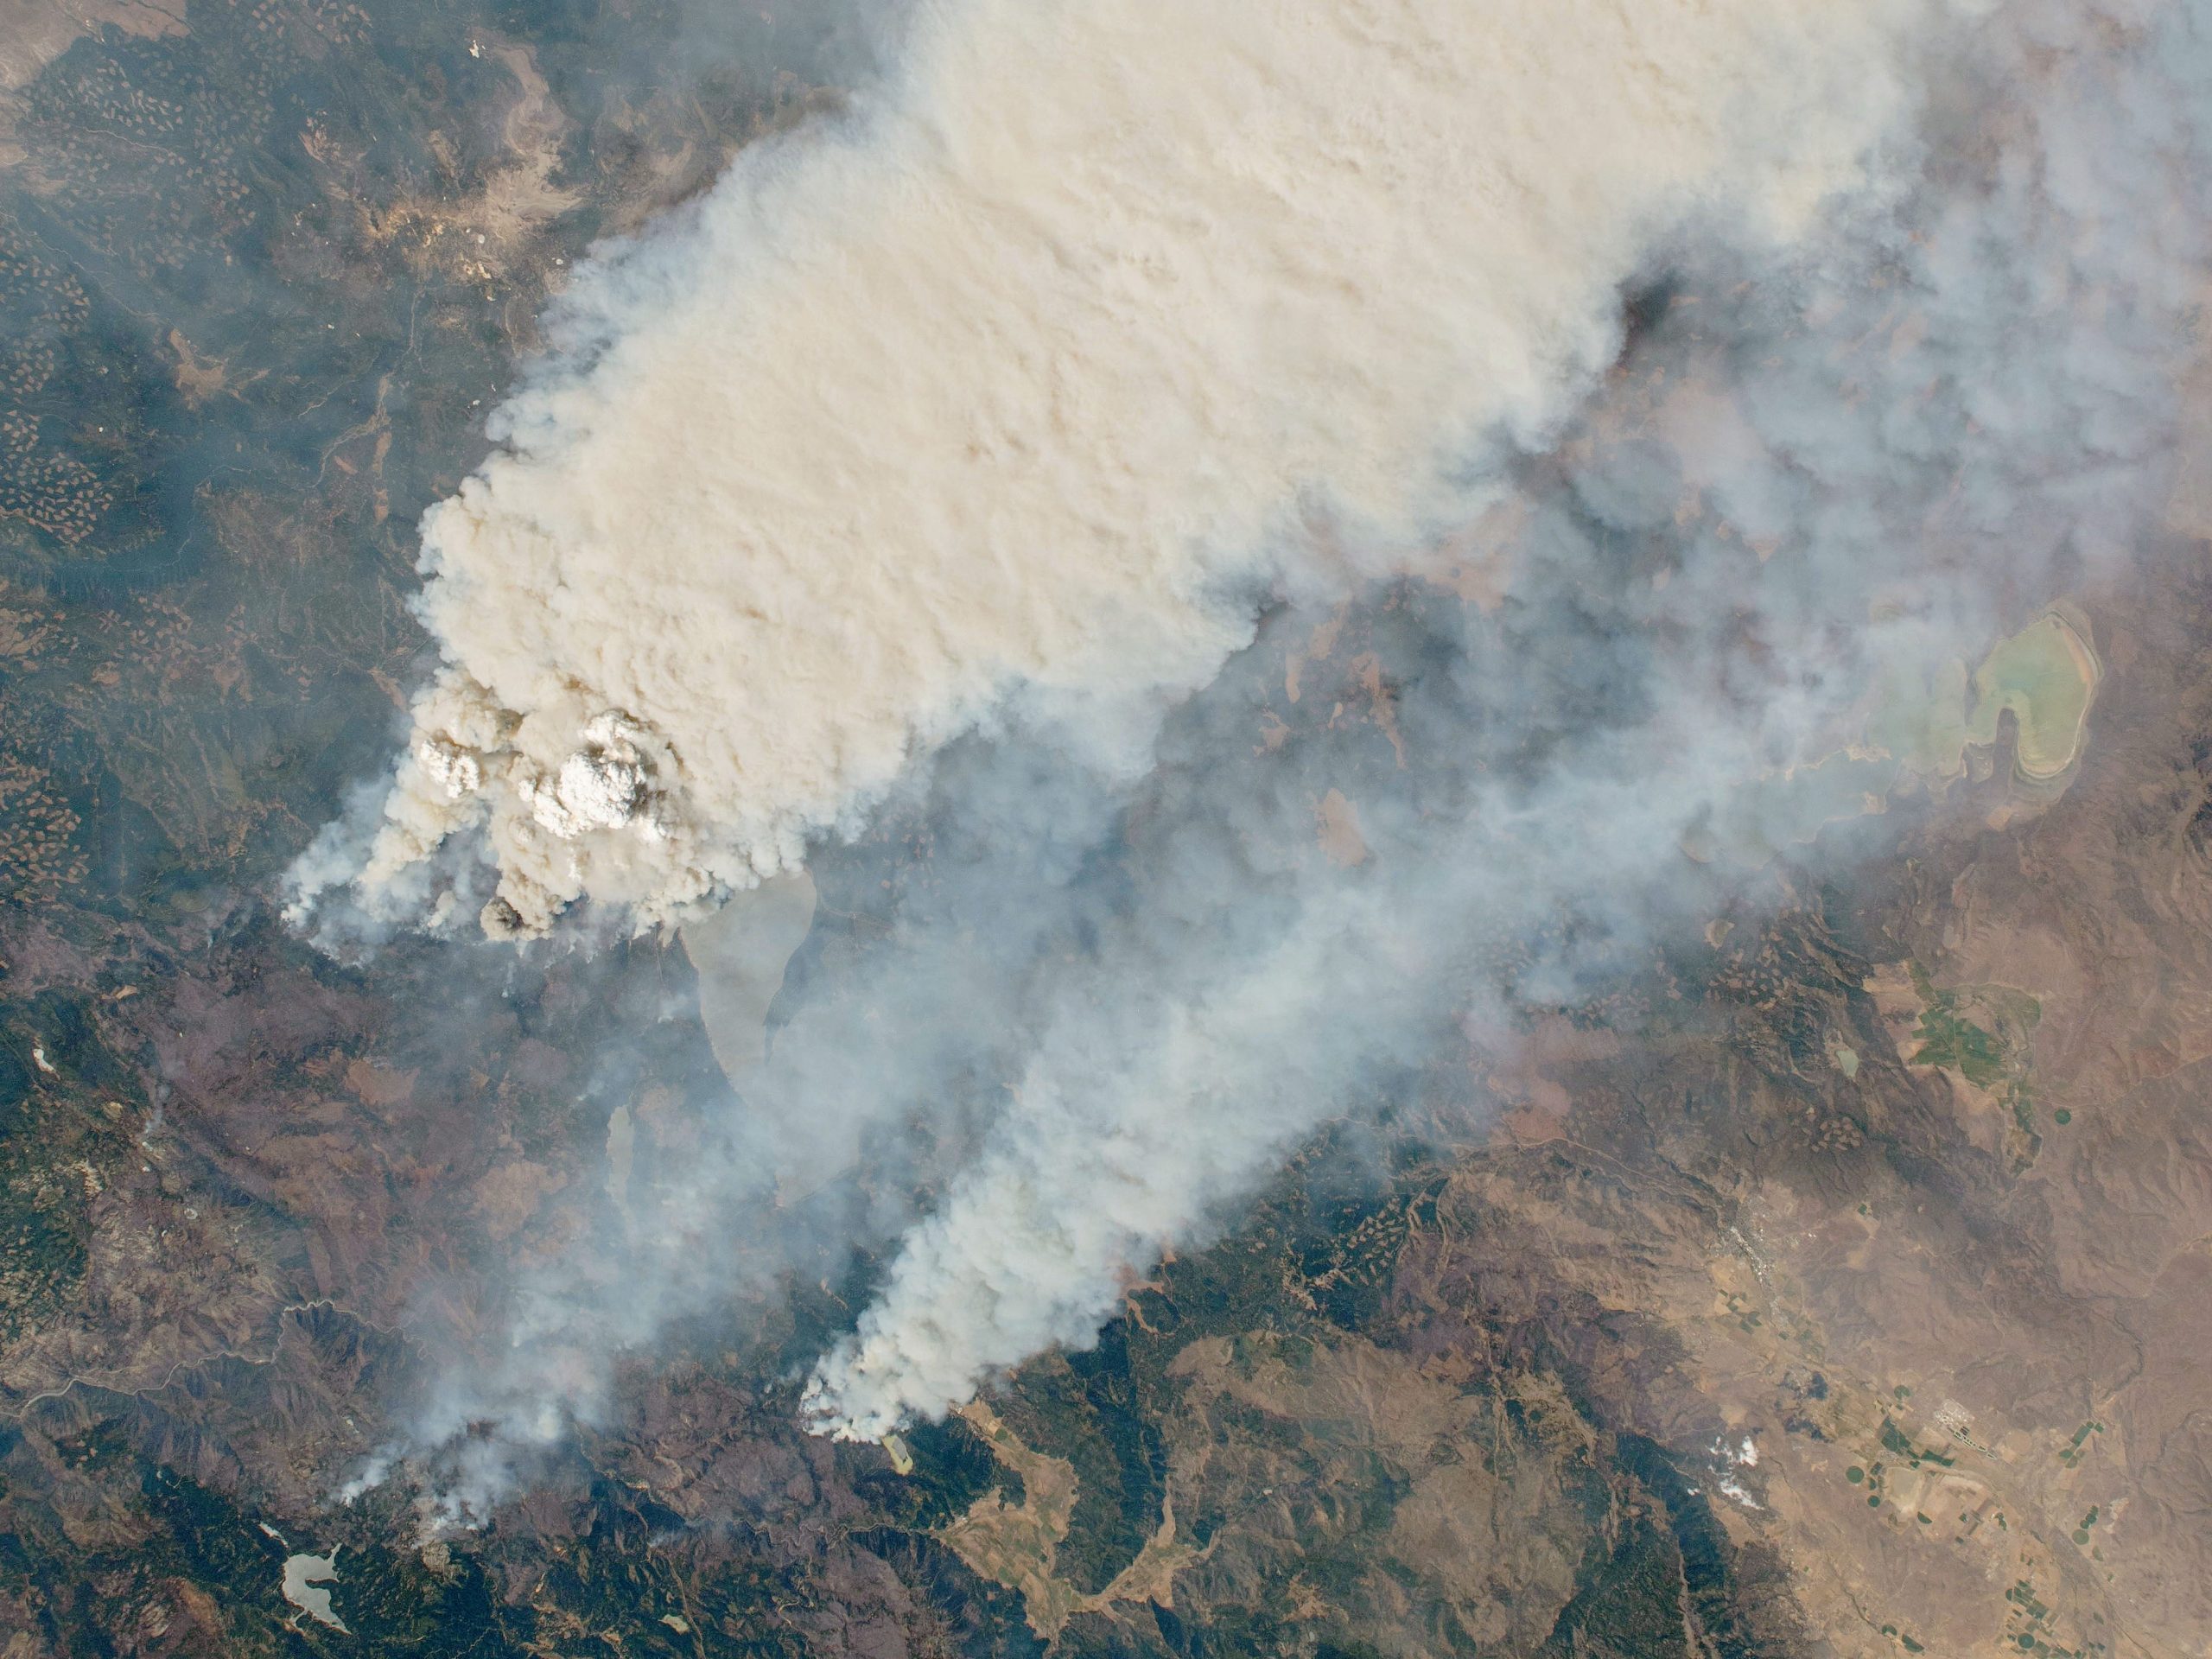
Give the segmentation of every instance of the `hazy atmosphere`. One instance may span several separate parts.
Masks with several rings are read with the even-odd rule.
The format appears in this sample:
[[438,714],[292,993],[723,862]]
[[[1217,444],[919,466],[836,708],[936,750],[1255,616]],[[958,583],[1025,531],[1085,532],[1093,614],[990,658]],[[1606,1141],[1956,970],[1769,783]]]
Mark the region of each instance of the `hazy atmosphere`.
[[[1508,1030],[1518,1008],[1570,1004],[1715,903],[1761,903],[1757,872],[1917,772],[1904,816],[1959,757],[1868,751],[1868,730],[1942,698],[1946,664],[1980,659],[2053,583],[2114,556],[2164,496],[2173,368],[2190,340],[2199,70],[2178,15],[2143,45],[2039,67],[2059,19],[1927,6],[1465,12],[1441,5],[1164,15],[963,4],[928,14],[856,110],[748,153],[684,214],[595,255],[556,311],[556,350],[492,423],[504,447],[424,524],[423,611],[445,658],[379,812],[336,826],[295,873],[305,918],[340,874],[353,895],[332,923],[467,927],[451,894],[478,894],[494,938],[584,927],[678,924],[728,903],[739,938],[756,891],[883,810],[972,849],[976,888],[906,906],[834,997],[786,999],[764,1065],[738,1082],[723,1150],[660,1196],[662,1221],[526,1276],[516,1359],[457,1389],[430,1434],[507,1423],[462,1454],[480,1465],[600,1408],[607,1354],[728,1288],[717,1261],[779,1263],[781,1235],[894,1225],[781,1201],[918,1132],[969,1145],[903,1237],[857,1331],[815,1367],[804,1409],[818,1430],[865,1440],[962,1404],[988,1377],[1057,1343],[1082,1346],[1164,1250],[1203,1237],[1319,1122],[1361,1110],[1462,1027]],[[1352,781],[1328,735],[1254,750],[1253,629],[1338,626],[1347,606],[1419,638],[1420,671],[1374,694],[1406,776]],[[1481,588],[1471,616],[1408,610],[1407,581]],[[2100,303],[2119,314],[2086,340],[2052,312]]]
[[769,7],[219,8],[0,20],[0,276],[9,322],[0,664],[20,738],[0,758],[10,1100],[0,1166],[18,1244],[0,1299],[0,1652],[118,1652],[530,1651],[1554,1656],[2194,1654],[2212,1634],[2202,1303],[2212,1183],[2196,1073],[2212,1038],[2212,683],[2205,668],[2212,6],[2199,0],[1271,0]]

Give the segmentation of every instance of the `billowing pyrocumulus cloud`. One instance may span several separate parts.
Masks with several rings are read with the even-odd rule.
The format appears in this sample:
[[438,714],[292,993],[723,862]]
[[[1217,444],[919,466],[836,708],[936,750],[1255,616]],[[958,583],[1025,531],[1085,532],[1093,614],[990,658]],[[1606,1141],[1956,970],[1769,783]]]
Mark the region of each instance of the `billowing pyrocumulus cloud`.
[[[605,1408],[610,1354],[827,1249],[888,1252],[876,1298],[807,1388],[813,1423],[857,1438],[945,1408],[1046,1344],[1088,1341],[1131,1275],[1220,1221],[1286,1150],[1478,1028],[1491,1040],[1731,902],[1777,849],[1804,858],[1878,796],[1899,815],[1950,786],[1968,662],[2133,541],[2158,505],[2204,264],[2208,0],[2016,4],[1977,18],[1923,4],[1056,4],[950,0],[916,25],[906,69],[851,122],[753,152],[699,206],[579,280],[555,359],[502,417],[508,447],[426,524],[426,611],[448,658],[371,833],[334,832],[302,868],[302,889],[342,879],[371,911],[423,904],[454,840],[482,836],[499,873],[494,931],[537,932],[578,899],[662,918],[807,859],[835,880],[857,814],[894,810],[931,842],[927,880],[887,880],[883,938],[791,994],[771,1042],[729,1041],[743,1108],[654,1195],[653,1224],[602,1229],[517,1286],[515,1342],[498,1363],[456,1367],[404,1453],[438,1446],[449,1515],[480,1510],[524,1449]],[[1244,649],[1264,604],[1276,635],[1365,617],[1418,671],[1368,695],[1389,726],[1333,721],[1271,728],[1280,638]],[[925,1216],[897,1193],[910,1158],[943,1186]],[[1634,340],[1618,316],[1624,283],[1641,288]],[[728,1006],[765,1007],[758,963]]]
[[1905,98],[1900,57],[1934,0],[1416,1],[1057,3],[956,0],[914,24],[901,73],[849,122],[755,149],[677,221],[583,276],[555,331],[566,345],[494,426],[505,448],[424,522],[423,608],[448,664],[416,707],[414,738],[359,868],[318,857],[315,880],[351,874],[372,905],[416,893],[423,861],[457,830],[481,831],[500,872],[488,931],[535,934],[582,896],[653,920],[802,861],[809,838],[853,822],[910,764],[1023,689],[1121,701],[1200,685],[1248,636],[1255,588],[1316,566],[1316,526],[1370,568],[1408,553],[1479,485],[1484,456],[1555,423],[1616,345],[1615,290],[1661,238],[1694,227],[1789,237],[1853,179]]

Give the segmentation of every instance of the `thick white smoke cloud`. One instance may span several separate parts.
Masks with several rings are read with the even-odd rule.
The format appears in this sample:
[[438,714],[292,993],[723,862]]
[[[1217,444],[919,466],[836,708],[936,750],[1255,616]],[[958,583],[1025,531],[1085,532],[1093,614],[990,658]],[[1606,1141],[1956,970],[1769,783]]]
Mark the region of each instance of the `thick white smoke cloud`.
[[1023,687],[1120,700],[1197,687],[1248,637],[1254,589],[1307,560],[1318,518],[1372,567],[1408,551],[1459,505],[1487,446],[1536,437],[1561,417],[1616,344],[1615,292],[1659,238],[1691,226],[1793,236],[1893,129],[1910,83],[1903,56],[1936,0],[1408,1],[954,1],[915,24],[902,73],[851,123],[758,149],[673,225],[586,274],[560,328],[569,346],[499,416],[507,447],[424,522],[425,615],[446,656],[365,858],[302,866],[308,887],[349,873],[373,906],[418,891],[421,865],[455,831],[481,828],[500,870],[487,928],[534,934],[584,895],[652,921],[802,861],[808,838],[854,821],[907,766]]
[[[2146,8],[2152,23],[2033,10],[1971,43],[1925,133],[1934,159],[1907,200],[1851,221],[1736,317],[1683,323],[1647,347],[1648,372],[1564,452],[1572,515],[1540,495],[1520,543],[1514,647],[1453,686],[1405,690],[1397,715],[1416,762],[1457,774],[1446,801],[1367,806],[1371,862],[1349,877],[1277,836],[1278,872],[1225,872],[1216,906],[1178,893],[1172,943],[1133,927],[1052,1011],[986,1152],[911,1234],[854,1339],[822,1363],[809,1397],[822,1426],[864,1439],[960,1402],[992,1373],[1054,1343],[1087,1343],[1133,1276],[1257,1181],[1379,1066],[1416,1064],[1455,988],[1481,985],[1465,957],[1471,937],[1528,935],[1567,907],[1609,940],[1693,918],[1714,887],[1688,876],[1681,845],[1717,826],[1743,857],[1808,837],[1831,808],[1818,791],[1744,786],[1833,753],[1878,680],[1987,643],[2001,615],[2126,554],[2159,499],[2172,446],[2172,365],[2188,348],[2206,270],[2203,7]],[[1498,777],[1469,745],[1484,725],[1581,730],[1530,777]],[[1605,547],[1639,543],[1662,581],[1627,580]],[[1725,258],[1684,298],[1707,304],[1726,291]],[[1288,905],[1289,919],[1272,929],[1235,914]],[[1633,690],[1630,715],[1576,709]]]
[[[788,864],[1013,691],[1041,687],[1084,730],[1214,677],[1271,581],[1306,603],[1407,567],[1493,493],[1510,500],[1510,595],[1495,614],[1426,621],[1393,713],[1408,767],[1356,802],[1366,860],[1345,869],[1314,845],[1313,799],[1348,760],[1337,734],[1255,748],[1265,699],[1251,652],[1169,720],[1149,778],[1016,716],[944,753],[926,794],[931,876],[836,985],[794,1000],[718,1150],[659,1192],[655,1223],[530,1277],[506,1362],[452,1377],[422,1440],[479,1426],[446,1469],[460,1512],[496,1495],[516,1453],[603,1408],[608,1356],[818,1243],[900,1242],[878,1298],[809,1389],[817,1426],[860,1437],[943,1408],[1045,1344],[1089,1340],[1128,1276],[1221,1217],[1281,1153],[1394,1068],[1419,1065],[1459,1018],[1573,995],[1583,975],[1721,903],[1749,863],[1813,834],[1826,809],[1762,785],[1861,736],[1871,687],[1976,653],[2099,558],[2124,554],[2157,498],[2205,253],[2209,60],[2202,0],[2085,9],[2025,0],[1944,42],[1929,8],[1432,6],[1022,9],[976,0],[931,14],[910,72],[863,121],[747,160],[708,202],[586,282],[566,358],[507,416],[515,448],[430,521],[430,615],[449,652],[359,886],[373,904],[456,828],[484,827],[500,868],[500,925],[533,931],[579,896],[660,915]],[[925,1219],[879,1198],[779,1209],[906,1135],[979,1147]],[[1568,426],[1620,340],[1614,296],[1658,251],[1681,298]]]

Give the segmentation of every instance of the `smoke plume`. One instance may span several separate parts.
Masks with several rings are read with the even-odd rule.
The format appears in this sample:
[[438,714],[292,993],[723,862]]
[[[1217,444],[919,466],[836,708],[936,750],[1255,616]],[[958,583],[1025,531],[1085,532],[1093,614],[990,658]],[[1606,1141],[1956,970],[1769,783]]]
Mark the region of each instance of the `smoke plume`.
[[803,861],[808,840],[855,821],[909,766],[1022,688],[1121,702],[1190,691],[1249,637],[1254,594],[1293,566],[1319,581],[1317,522],[1370,569],[1410,552],[1479,488],[1485,454],[1548,431],[1616,346],[1614,292],[1660,238],[1693,227],[1786,238],[1853,180],[1906,97],[1901,57],[1931,6],[1916,0],[1457,5],[1444,0],[1104,6],[959,0],[914,25],[902,71],[853,118],[747,153],[702,202],[582,276],[553,328],[560,350],[494,427],[506,447],[424,522],[423,609],[448,664],[416,706],[413,738],[356,880],[372,904],[390,897],[450,835],[481,827],[500,871],[487,928],[534,934],[584,895],[652,922]]
[[[425,613],[446,653],[387,799],[303,865],[302,904],[341,879],[370,912],[420,906],[471,836],[497,867],[487,928],[533,934],[578,900],[665,921],[806,862],[825,885],[861,856],[838,839],[872,814],[928,833],[929,879],[885,878],[884,937],[785,998],[772,1043],[751,1038],[718,1149],[665,1181],[654,1215],[524,1281],[510,1359],[454,1376],[419,1439],[491,1422],[444,1471],[456,1513],[495,1496],[517,1454],[604,1408],[607,1355],[827,1247],[894,1248],[874,1301],[808,1387],[816,1426],[861,1439],[946,1408],[1042,1347],[1089,1342],[1132,1276],[1220,1222],[1287,1150],[1474,1033],[1503,1043],[1526,1009],[1573,1002],[1743,893],[1774,856],[1832,857],[1940,803],[1959,772],[1967,664],[2130,547],[2159,499],[2203,267],[2207,5],[1783,4],[1036,4],[953,0],[916,23],[901,69],[852,119],[747,155],[705,200],[578,279],[552,359],[502,416],[505,448],[425,523]],[[1378,639],[1363,718],[1279,723],[1284,654],[1352,622]],[[929,1161],[950,1180],[928,1214],[841,1173]]]

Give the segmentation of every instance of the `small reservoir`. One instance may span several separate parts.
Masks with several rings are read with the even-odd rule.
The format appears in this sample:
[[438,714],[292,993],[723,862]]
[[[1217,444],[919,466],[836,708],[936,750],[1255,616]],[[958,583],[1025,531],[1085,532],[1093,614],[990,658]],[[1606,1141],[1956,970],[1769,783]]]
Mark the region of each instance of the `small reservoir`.
[[321,1586],[337,1581],[335,1561],[339,1549],[334,1548],[327,1557],[297,1552],[286,1557],[283,1568],[282,1592],[286,1602],[326,1626],[350,1635],[350,1630],[333,1608],[330,1590]]

